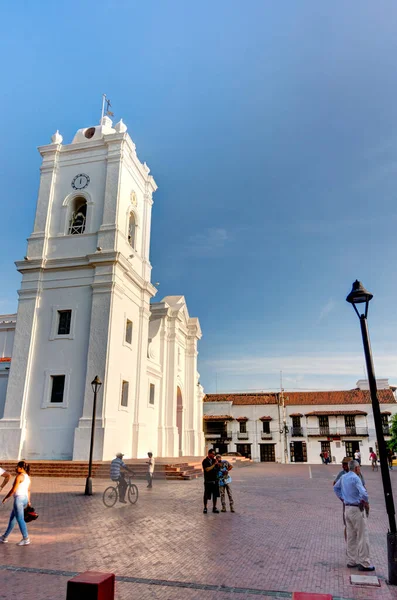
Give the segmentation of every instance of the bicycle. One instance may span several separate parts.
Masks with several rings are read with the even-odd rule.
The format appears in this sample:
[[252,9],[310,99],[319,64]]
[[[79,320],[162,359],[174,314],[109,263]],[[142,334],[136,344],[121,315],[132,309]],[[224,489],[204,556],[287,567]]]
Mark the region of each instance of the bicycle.
[[[117,485],[107,487],[103,493],[103,502],[107,508],[113,507],[116,503],[119,497],[119,482],[117,482]],[[136,503],[139,495],[137,486],[131,482],[133,475],[127,477],[127,489],[126,493],[129,501],[132,505]]]

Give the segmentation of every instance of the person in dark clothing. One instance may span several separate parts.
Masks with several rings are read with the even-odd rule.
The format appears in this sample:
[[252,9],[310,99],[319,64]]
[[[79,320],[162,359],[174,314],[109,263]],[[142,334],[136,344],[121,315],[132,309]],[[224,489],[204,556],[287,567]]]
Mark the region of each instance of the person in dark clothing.
[[215,451],[209,448],[207,457],[202,461],[202,465],[204,474],[204,506],[203,513],[207,515],[207,501],[213,499],[213,513],[219,513],[216,504],[217,504],[217,500],[220,496],[218,477],[219,466],[215,457]]
[[387,451],[387,456],[389,468],[391,471],[393,468],[393,451],[389,448]]

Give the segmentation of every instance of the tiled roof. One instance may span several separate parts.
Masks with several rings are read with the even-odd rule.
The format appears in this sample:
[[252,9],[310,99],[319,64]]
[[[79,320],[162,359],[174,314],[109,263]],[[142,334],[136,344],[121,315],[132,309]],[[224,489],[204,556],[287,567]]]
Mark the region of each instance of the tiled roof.
[[301,413],[292,413],[288,416],[293,417],[302,417],[305,416]]
[[236,420],[239,421],[248,421],[249,419],[247,417],[243,416],[239,417],[237,417]]
[[332,410],[328,411],[314,411],[310,413],[306,413],[306,417],[311,416],[324,416],[329,415],[327,416],[338,415],[362,415],[366,416],[367,412],[356,410]]
[[386,415],[390,416],[392,413],[388,411],[382,411],[381,413],[382,415]]
[[216,421],[235,420],[229,415],[211,415],[205,414],[203,417],[204,420],[209,421]]
[[207,394],[204,398],[204,402],[231,402],[235,405],[253,405],[274,404],[278,404],[278,394],[273,393],[265,394],[267,393],[255,394],[245,394]]
[[[284,392],[285,405],[291,406],[294,405],[333,405],[356,404],[370,404],[371,402],[369,390],[351,389],[353,390],[309,392]],[[204,402],[231,402],[235,405],[263,405],[278,404],[279,398],[279,394],[275,393],[266,393],[250,394],[207,394],[204,398]],[[391,388],[378,390],[378,399],[381,404],[393,404],[397,402]]]
[[263,416],[259,418],[259,420],[264,421],[268,421],[272,420],[272,417],[268,416]]

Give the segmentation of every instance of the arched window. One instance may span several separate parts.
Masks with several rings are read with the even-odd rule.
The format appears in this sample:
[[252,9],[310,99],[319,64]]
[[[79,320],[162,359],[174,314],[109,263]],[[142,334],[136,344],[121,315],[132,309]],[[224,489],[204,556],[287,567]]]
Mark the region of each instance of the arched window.
[[73,203],[73,211],[71,217],[69,229],[69,234],[80,234],[84,233],[86,224],[87,206],[86,199],[81,197],[76,197]]
[[129,216],[128,233],[128,241],[131,247],[135,249],[136,228],[136,223],[135,216],[133,212],[131,212]]

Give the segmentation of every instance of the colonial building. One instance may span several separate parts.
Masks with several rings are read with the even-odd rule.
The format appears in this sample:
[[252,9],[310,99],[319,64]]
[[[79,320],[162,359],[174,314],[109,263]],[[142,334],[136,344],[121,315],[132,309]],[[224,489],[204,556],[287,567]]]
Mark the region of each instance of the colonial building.
[[97,374],[103,383],[98,395],[94,459],[110,459],[120,450],[128,457],[144,457],[149,450],[158,456],[201,455],[204,445],[202,429],[202,391],[197,374],[197,345],[201,332],[198,318],[190,318],[184,296],[168,296],[158,303],[150,303],[158,289],[152,285],[149,255],[153,195],[157,187],[148,167],[138,159],[135,146],[122,120],[114,126],[106,115],[98,126],[79,129],[70,144],[65,144],[57,131],[50,144],[38,148],[43,159],[34,228],[29,238],[25,258],[15,263],[22,276],[17,315],[0,315],[0,445],[2,458],[86,459],[88,455],[93,405],[92,381]]
[[[314,392],[296,392],[245,394],[207,394],[204,398],[204,433],[207,448],[212,446],[221,453],[237,452],[256,461],[273,462],[298,462],[321,463],[320,454],[327,450],[333,462],[339,463],[346,456],[352,456],[357,449],[361,452],[363,464],[369,464],[369,455],[371,446],[376,452],[377,444],[371,403],[367,381],[357,381],[357,388],[346,391]],[[397,404],[394,387],[389,386],[387,380],[379,380],[378,385],[378,396],[381,406],[384,434],[387,441],[390,431],[389,426],[391,416],[397,413]]]

